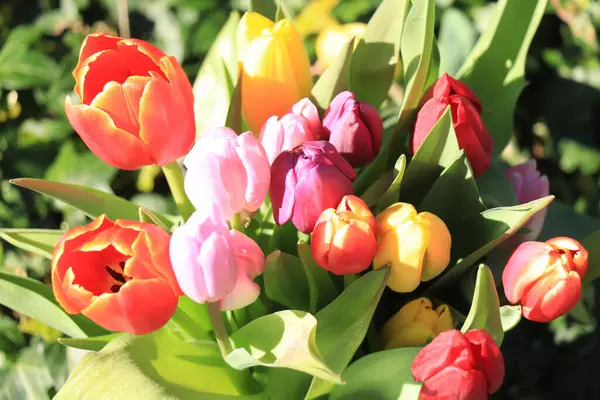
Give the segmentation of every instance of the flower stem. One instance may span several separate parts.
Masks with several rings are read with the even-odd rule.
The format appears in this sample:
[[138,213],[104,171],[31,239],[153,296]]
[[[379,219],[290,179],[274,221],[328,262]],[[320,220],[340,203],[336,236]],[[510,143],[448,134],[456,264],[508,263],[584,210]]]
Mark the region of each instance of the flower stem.
[[245,228],[244,224],[242,220],[241,213],[236,213],[231,221],[231,228],[243,233],[245,232]]
[[183,217],[184,221],[188,219],[190,215],[194,212],[194,208],[187,196],[184,190],[184,179],[182,170],[176,161],[162,167],[165,176],[169,186],[174,200],[178,208],[180,215]]
[[213,327],[216,338],[217,343],[220,349],[222,355],[225,360],[232,350],[233,350],[229,336],[225,327],[220,308],[218,303],[208,303],[208,310],[209,314]]
[[117,12],[119,29],[119,33],[121,37],[126,38],[130,38],[130,27],[128,11],[128,0],[117,0]]

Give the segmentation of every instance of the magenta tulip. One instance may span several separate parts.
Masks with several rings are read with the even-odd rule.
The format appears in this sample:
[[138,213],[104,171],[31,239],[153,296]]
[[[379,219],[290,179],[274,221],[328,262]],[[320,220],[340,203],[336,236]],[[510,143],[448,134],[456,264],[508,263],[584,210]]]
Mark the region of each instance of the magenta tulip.
[[217,128],[202,134],[184,161],[187,171],[185,178],[185,190],[192,204],[199,210],[210,209],[214,203],[226,219],[231,220],[234,215],[242,211],[253,212],[257,210],[264,201],[269,187],[270,171],[269,162],[264,149],[251,132],[246,132],[238,136],[230,128]]
[[325,138],[336,147],[339,153],[355,167],[363,166],[369,163],[376,157],[380,150],[383,132],[383,125],[381,117],[376,108],[369,104],[356,101],[354,94],[347,90],[338,94],[333,100],[325,113],[323,121],[323,127]]
[[343,196],[353,193],[352,183],[356,178],[356,173],[350,164],[338,153],[333,145],[325,141],[313,141],[304,143],[293,150],[282,152],[274,161],[271,170],[271,199],[275,221],[279,226],[290,220],[301,232],[308,233],[312,232],[319,216],[326,208],[336,208]]

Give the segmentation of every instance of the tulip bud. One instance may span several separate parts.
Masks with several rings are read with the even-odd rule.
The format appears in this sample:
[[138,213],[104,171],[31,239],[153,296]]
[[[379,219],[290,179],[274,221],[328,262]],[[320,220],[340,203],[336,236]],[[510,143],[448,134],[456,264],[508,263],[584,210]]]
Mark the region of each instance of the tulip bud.
[[[513,187],[519,204],[524,204],[549,195],[549,182],[547,176],[541,176],[539,171],[537,171],[537,164],[535,159],[532,159],[527,162],[507,169],[505,173],[507,178]],[[519,241],[531,241],[537,239],[543,226],[547,213],[548,209],[544,208],[536,213],[525,226],[531,231],[526,234],[518,235]]]
[[258,132],[267,119],[273,115],[281,116],[289,110],[292,105],[301,99],[309,96],[312,86],[312,79],[310,71],[310,62],[301,37],[291,21],[284,19],[276,23],[255,12],[249,12],[244,15],[239,24],[237,33],[238,51],[242,65],[242,110],[244,118],[253,132]]
[[67,96],[65,107],[66,115],[74,129],[94,154],[106,163],[125,170],[135,170],[147,165],[166,165],[185,155],[189,150],[195,138],[195,125],[192,87],[185,73],[174,57],[169,57],[157,48],[141,40],[120,38],[102,34],[92,34],[87,36],[82,45],[78,64],[73,73],[76,80],[75,92],[81,102],[75,106]]
[[421,346],[431,341],[439,334],[444,331],[453,329],[453,320],[449,309],[447,305],[440,305],[434,310],[431,301],[427,298],[424,297],[411,301],[404,305],[383,327],[381,333],[385,349],[417,346]]
[[493,147],[492,138],[481,117],[481,105],[478,98],[470,88],[463,83],[454,79],[446,73],[424,94],[421,108],[417,116],[410,145],[414,154],[415,153],[444,112],[448,105],[450,105],[454,127],[459,147],[464,150],[473,170],[475,177],[481,176],[490,166]]
[[234,215],[242,211],[253,212],[257,210],[264,201],[269,187],[270,173],[269,161],[263,147],[249,131],[238,136],[230,128],[216,128],[210,131],[203,133],[185,159],[184,164],[187,169],[184,184],[186,193],[196,209],[209,209],[214,203],[226,219],[231,220]]
[[254,241],[238,231],[230,230],[225,220],[217,208],[212,209],[195,211],[185,224],[174,231],[171,238],[170,257],[177,280],[185,294],[198,303],[219,302],[222,310],[241,308],[255,301],[261,289],[251,279],[262,273],[265,259],[263,252]]
[[96,323],[110,330],[126,332],[141,335],[157,330],[167,323],[176,310],[178,298],[182,294],[173,272],[169,258],[169,235],[160,228],[152,224],[123,220],[111,221],[103,214],[87,225],[70,229],[63,236],[56,246],[53,256],[51,273],[54,296],[68,314],[82,314]]
[[282,152],[274,161],[271,168],[271,180],[270,193],[274,219],[279,226],[291,220],[298,230],[305,233],[311,233],[320,215],[325,209],[336,207],[344,196],[353,193],[352,183],[356,178],[356,174],[353,168],[338,153],[333,145],[324,141],[313,141],[304,143],[293,150]]
[[524,242],[516,249],[508,261],[503,272],[502,279],[506,297],[512,304],[521,303],[523,310],[523,316],[530,320],[538,322],[549,322],[568,312],[579,301],[581,294],[581,282],[587,270],[588,262],[588,252],[579,242],[573,239],[564,237],[557,237],[544,242]]
[[270,117],[261,129],[260,140],[265,150],[271,164],[282,151],[291,150],[303,143],[307,141],[316,141],[322,130],[321,124],[316,107],[309,99],[305,98],[293,106],[290,112],[279,118],[275,116]]
[[336,148],[345,159],[354,167],[359,167],[370,163],[378,154],[381,146],[383,127],[382,120],[376,108],[369,104],[357,102],[352,92],[344,91],[335,97],[326,111],[323,120],[324,135]]
[[363,272],[371,263],[376,251],[375,220],[367,205],[359,197],[348,195],[343,197],[337,209],[330,208],[325,210],[318,219],[312,234],[311,241],[312,255],[317,264],[337,275]]
[[503,356],[491,335],[482,329],[475,329],[463,334],[457,330],[449,330],[441,333],[430,343],[418,352],[413,361],[411,368],[413,378],[418,382],[424,382],[418,397],[422,400],[437,400],[441,399],[464,400],[484,400],[499,389],[504,378],[505,370]]
[[367,25],[363,23],[349,23],[342,25],[338,25],[322,30],[319,34],[316,40],[316,50],[317,58],[323,69],[327,68],[334,62],[342,48],[352,37],[356,37],[354,48],[358,45],[360,39],[363,35]]
[[438,217],[428,212],[417,213],[413,205],[406,203],[396,203],[376,216],[376,232],[378,240],[377,253],[373,262],[374,268],[377,269],[389,264],[391,268],[391,273],[387,285],[396,292],[410,292],[416,289],[420,283],[433,279],[445,270],[450,261],[451,239],[450,233],[444,222]]

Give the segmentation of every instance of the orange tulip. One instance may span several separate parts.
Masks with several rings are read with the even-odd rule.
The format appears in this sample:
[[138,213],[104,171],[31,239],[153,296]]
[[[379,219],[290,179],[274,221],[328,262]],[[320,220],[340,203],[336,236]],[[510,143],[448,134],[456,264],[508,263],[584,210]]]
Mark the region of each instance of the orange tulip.
[[74,129],[94,154],[106,163],[125,170],[135,170],[147,165],[166,165],[185,155],[189,150],[195,138],[195,125],[192,88],[185,73],[174,57],[167,56],[159,49],[141,40],[120,38],[102,34],[93,34],[86,37],[82,45],[78,64],[73,73],[76,80],[75,92],[79,98],[81,104],[74,105],[68,97],[65,106],[66,115]]
[[53,254],[51,275],[54,294],[60,305],[70,314],[82,314],[107,329],[141,335],[154,331],[166,324],[175,311],[179,297],[182,293],[176,280],[171,265],[169,255],[169,235],[159,227],[151,224],[125,220],[110,221],[104,214],[87,225],[73,228],[66,232],[57,245]]

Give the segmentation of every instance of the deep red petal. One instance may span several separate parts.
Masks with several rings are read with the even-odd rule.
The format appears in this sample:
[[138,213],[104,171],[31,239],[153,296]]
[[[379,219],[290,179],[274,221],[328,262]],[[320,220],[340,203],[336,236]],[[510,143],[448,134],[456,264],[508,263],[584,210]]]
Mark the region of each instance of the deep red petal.
[[449,330],[441,333],[418,353],[413,361],[411,368],[412,374],[415,380],[421,382],[426,381],[447,367],[455,363],[456,360],[460,358],[463,367],[470,367],[461,360],[468,359],[472,359],[471,346],[470,342],[462,333],[457,330]]
[[487,388],[489,394],[496,392],[500,387],[503,381],[505,373],[505,369],[504,360],[501,352],[493,338],[488,332],[482,329],[475,329],[464,334],[474,347],[473,353],[476,357],[478,366],[475,367],[483,372],[487,381]]
[[418,113],[413,131],[413,134],[411,138],[411,148],[414,155],[415,154],[429,133],[431,129],[438,121],[443,114],[446,108],[449,104],[446,102],[433,98],[424,104]]
[[486,400],[488,397],[486,380],[482,372],[475,370],[470,370],[466,371],[453,367],[448,367],[433,377],[426,381],[421,389],[419,396],[420,400]]

